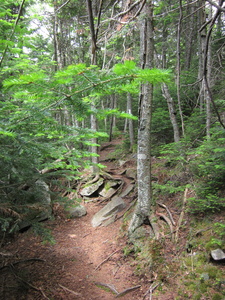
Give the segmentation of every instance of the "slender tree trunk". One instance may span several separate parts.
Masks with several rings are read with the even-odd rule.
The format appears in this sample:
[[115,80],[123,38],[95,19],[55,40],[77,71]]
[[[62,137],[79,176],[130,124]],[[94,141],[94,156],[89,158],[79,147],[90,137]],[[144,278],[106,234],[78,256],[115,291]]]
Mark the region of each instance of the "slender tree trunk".
[[[129,136],[130,146],[130,150],[132,151],[134,144],[134,130],[133,121],[132,119],[128,119]],[[132,114],[132,96],[129,92],[127,95],[127,113]]]
[[[156,204],[152,201],[151,174],[151,144],[150,140],[151,128],[152,101],[153,95],[153,84],[142,84],[139,99],[139,113],[138,136],[137,170],[138,198],[137,205],[128,230],[130,234],[143,224],[144,221],[150,217],[152,207]],[[140,42],[141,60],[142,67],[143,69],[152,67],[153,57],[153,12],[152,1],[148,1],[145,5],[141,22]]]
[[[116,121],[115,120],[115,116],[113,115],[111,115],[110,120],[109,136],[109,141],[112,141],[113,135],[113,129],[115,126]],[[111,109],[115,109],[116,107],[116,99],[115,94],[111,94],[113,95],[110,95],[111,103],[110,102]]]
[[184,126],[183,114],[182,109],[181,103],[180,88],[180,81],[181,63],[181,51],[180,47],[181,43],[181,35],[183,14],[182,11],[182,0],[179,1],[179,6],[180,14],[178,23],[177,34],[177,74],[176,78],[177,90],[177,96],[179,112],[181,121],[182,133],[183,137],[185,135]]
[[[204,103],[204,96],[205,84],[202,79],[203,75],[203,68],[204,54],[206,38],[206,27],[204,27],[199,33],[198,39],[199,59],[198,79],[200,83],[199,88],[200,88],[199,95],[199,103],[201,113],[203,111]],[[198,20],[199,24],[198,25],[200,29],[206,21],[205,10],[205,0],[200,0],[199,3]]]
[[[91,49],[91,64],[93,65],[97,65],[97,37],[98,29],[95,30],[94,21],[94,13],[93,9],[92,2],[91,0],[86,0],[88,13],[89,22],[89,26],[91,34],[91,44],[92,42]],[[90,120],[91,124],[91,128],[93,131],[97,131],[97,127],[98,127],[97,123],[97,119],[95,114],[92,114]],[[98,147],[96,146],[98,142],[97,138],[93,138],[92,140],[93,146],[91,146],[91,151],[92,153],[97,155],[98,153]],[[98,156],[92,156],[92,163],[98,164]],[[100,19],[101,9],[101,5],[99,9],[98,23],[99,25]],[[95,110],[95,103],[92,104],[92,109]],[[93,171],[97,171],[97,167],[96,169],[95,167]],[[96,5],[93,6],[96,8]],[[102,6],[102,2],[101,0],[101,4]]]
[[162,85],[162,93],[167,102],[170,118],[173,129],[174,135],[174,142],[178,142],[180,141],[180,137],[179,128],[177,121],[176,114],[175,104],[174,101],[169,92],[168,86],[164,83]]

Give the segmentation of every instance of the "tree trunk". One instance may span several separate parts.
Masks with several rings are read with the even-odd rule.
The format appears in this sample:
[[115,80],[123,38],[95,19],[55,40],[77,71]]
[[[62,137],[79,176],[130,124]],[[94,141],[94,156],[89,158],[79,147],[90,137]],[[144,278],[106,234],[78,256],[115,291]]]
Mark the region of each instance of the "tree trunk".
[[168,87],[164,82],[162,85],[162,93],[167,102],[170,118],[173,129],[174,135],[174,142],[179,142],[180,140],[179,127],[177,121],[176,115],[175,104],[172,97],[171,96],[169,92]]
[[[89,21],[89,26],[91,34],[91,44],[92,42],[91,49],[91,64],[96,66],[97,62],[97,31],[95,31],[94,22],[94,13],[93,9],[92,2],[91,0],[86,0],[87,4],[87,8]],[[93,131],[97,131],[97,120],[96,115],[92,114],[90,120],[91,124],[91,128]],[[98,147],[96,146],[98,141],[97,138],[93,138],[91,142],[93,143],[93,146],[91,146],[91,152],[96,155],[98,154]],[[98,161],[98,156],[93,156],[91,157],[92,163],[97,164],[99,160]],[[92,107],[93,111],[95,109],[95,105],[93,102]],[[94,167],[93,172],[97,171],[97,167]],[[98,17],[98,23],[100,20],[100,14]],[[101,6],[98,11],[101,12]]]
[[[143,224],[144,221],[150,217],[152,207],[154,204],[152,199],[151,176],[151,153],[150,155],[151,147],[150,139],[151,127],[152,104],[153,92],[153,84],[142,84],[139,99],[139,114],[138,137],[137,169],[138,198],[137,205],[128,230],[130,234]],[[152,1],[148,1],[145,5],[141,22],[140,42],[141,60],[142,67],[143,69],[152,67],[153,57],[153,12]]]
[[181,63],[181,46],[180,48],[181,42],[181,35],[183,15],[182,10],[182,1],[180,0],[179,3],[179,7],[180,13],[177,30],[177,73],[176,78],[177,92],[177,96],[179,112],[181,121],[182,133],[183,137],[185,135],[184,126],[183,114],[182,109],[181,103],[180,86],[180,81]]
[[[132,119],[128,119],[129,136],[130,145],[130,149],[131,151],[133,150],[134,142],[134,132],[133,121]],[[132,96],[129,92],[127,95],[127,113],[132,114]]]

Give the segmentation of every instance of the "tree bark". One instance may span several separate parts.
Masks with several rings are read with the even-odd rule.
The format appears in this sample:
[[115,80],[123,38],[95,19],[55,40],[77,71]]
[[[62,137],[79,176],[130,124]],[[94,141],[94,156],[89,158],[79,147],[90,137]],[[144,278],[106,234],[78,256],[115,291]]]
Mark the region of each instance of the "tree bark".
[[177,121],[176,114],[175,104],[174,101],[169,92],[168,86],[164,83],[162,85],[162,93],[167,102],[170,118],[173,129],[174,135],[174,142],[178,142],[180,141],[180,137],[179,128]]
[[[129,136],[130,146],[130,150],[132,151],[134,144],[134,132],[133,121],[132,119],[128,119]],[[132,96],[129,92],[127,95],[127,113],[132,114]]]
[[182,22],[183,18],[182,7],[182,0],[180,0],[179,3],[179,9],[180,13],[177,30],[177,74],[176,78],[177,92],[177,98],[179,111],[181,123],[182,130],[182,134],[184,137],[185,133],[184,128],[184,124],[182,108],[181,103],[180,86],[180,82],[181,64],[181,40]]
[[[153,93],[153,84],[142,84],[139,99],[139,114],[138,137],[137,169],[138,198],[137,205],[128,229],[129,235],[145,222],[145,220],[150,218],[151,210],[154,205],[152,198],[151,177],[151,144],[150,140],[151,128],[152,103]],[[152,1],[147,1],[143,13],[143,17],[141,21],[140,38],[141,64],[143,69],[152,67],[153,57],[153,10]]]

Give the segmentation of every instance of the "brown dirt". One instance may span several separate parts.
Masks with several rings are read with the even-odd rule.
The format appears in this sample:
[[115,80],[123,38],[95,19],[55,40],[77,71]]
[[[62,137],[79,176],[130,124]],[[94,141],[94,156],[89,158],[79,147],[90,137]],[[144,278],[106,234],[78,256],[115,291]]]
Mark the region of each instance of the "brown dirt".
[[[132,255],[124,256],[124,250],[130,247],[126,234],[126,226],[122,217],[107,227],[92,228],[91,223],[92,216],[103,207],[106,203],[90,201],[82,204],[86,206],[87,215],[78,219],[67,219],[59,208],[55,210],[56,214],[55,219],[45,222],[45,226],[51,230],[56,243],[55,245],[43,244],[41,238],[34,235],[31,229],[21,234],[5,244],[0,251],[0,298],[4,300],[16,300],[20,299],[33,300],[45,299],[58,300],[101,300],[111,300],[117,297],[108,289],[104,285],[114,286],[119,293],[130,288],[140,286],[119,298],[123,300],[142,300],[146,299],[163,300],[170,300],[179,299],[177,289],[183,290],[180,284],[184,275],[179,269],[180,258],[184,250],[188,231],[188,225],[182,226],[179,232],[179,240],[178,245],[171,241],[170,232],[164,221],[161,225],[161,231],[165,233],[164,237],[158,246],[156,251],[156,263],[151,270],[145,262],[149,260],[147,255],[141,263]],[[122,158],[127,163],[120,166],[119,161],[106,159],[110,153],[115,150],[115,146],[122,144],[120,139],[101,146],[100,157],[100,162],[107,167],[106,171],[116,178],[123,178],[124,182],[123,190],[133,181],[122,174],[126,168],[135,165],[135,159],[127,157]],[[182,208],[176,206],[177,200],[174,196],[170,198],[162,197],[158,201],[168,206],[177,224]],[[157,163],[153,158],[154,169],[153,180],[160,181],[166,180],[162,175],[162,169],[157,167]],[[163,282],[163,286],[159,286],[154,290],[153,299],[148,292],[150,287],[154,287],[157,282]],[[135,193],[124,198],[128,206],[135,197]],[[158,206],[157,212],[165,214],[165,210]],[[192,299],[191,295],[184,294],[184,298]],[[144,225],[147,233],[151,227]],[[181,200],[184,194],[176,195]],[[137,264],[142,267],[138,272]],[[185,223],[189,221],[186,216]],[[148,234],[146,240],[149,244]]]
[[[135,269],[132,265],[132,258],[125,258],[123,254],[123,250],[126,244],[126,236],[121,232],[122,218],[107,227],[92,228],[91,223],[92,216],[106,203],[98,203],[90,202],[84,204],[87,209],[87,215],[78,219],[69,220],[63,217],[58,216],[53,220],[45,222],[46,226],[52,230],[53,237],[56,241],[56,245],[42,244],[40,237],[34,236],[31,230],[20,234],[14,240],[10,241],[5,246],[3,250],[14,256],[4,256],[4,262],[2,265],[0,278],[3,298],[8,300],[21,299],[47,299],[62,300],[83,299],[87,300],[102,299],[107,300],[114,299],[116,295],[101,284],[113,285],[119,293],[129,288],[141,285],[136,290],[132,291],[121,297],[122,300],[142,299],[147,290],[149,285],[144,278],[140,278],[134,274]],[[115,144],[121,143],[121,141],[116,141],[101,151],[101,160],[107,167],[110,172],[115,174],[123,171],[113,162],[105,161],[107,154],[114,149]],[[125,188],[129,182],[126,178]],[[128,202],[132,199],[127,198]]]

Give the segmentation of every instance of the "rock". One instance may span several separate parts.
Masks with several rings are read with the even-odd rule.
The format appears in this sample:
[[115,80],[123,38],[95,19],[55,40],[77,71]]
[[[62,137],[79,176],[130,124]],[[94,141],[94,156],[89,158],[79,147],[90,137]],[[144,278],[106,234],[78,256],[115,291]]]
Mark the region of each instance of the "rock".
[[125,202],[123,201],[121,197],[116,196],[112,198],[112,199],[109,203],[98,212],[95,214],[91,222],[93,227],[97,227],[101,225],[104,221],[108,219],[114,215],[118,212],[124,209],[126,206]]
[[211,256],[213,260],[218,261],[225,260],[225,253],[220,249],[215,249],[217,250],[212,250],[211,252]]
[[50,205],[51,203],[51,199],[49,186],[42,180],[40,179],[35,182],[35,183],[29,190],[29,192],[33,194],[35,196],[33,197],[35,204],[36,202],[41,203],[46,205]]
[[126,176],[129,178],[135,179],[137,176],[137,169],[135,168],[128,168],[126,171]]
[[26,205],[26,207],[27,213],[22,215],[21,222],[17,225],[19,226],[19,230],[23,230],[23,229],[32,225],[32,223],[39,222],[46,220],[50,218],[52,214],[52,210],[50,206],[41,204],[42,203],[34,203],[36,204]]
[[99,188],[99,187],[103,185],[104,181],[104,180],[105,179],[101,178],[96,182],[91,184],[84,187],[80,192],[81,195],[84,196],[90,196],[96,192]]
[[87,211],[85,207],[81,205],[76,205],[78,206],[72,207],[68,210],[68,217],[70,218],[74,218],[81,217],[87,214]]
[[130,184],[119,196],[122,198],[126,196],[133,190],[134,186],[133,184]]
[[116,189],[112,187],[116,187],[121,184],[121,181],[115,180],[110,180],[106,182],[103,189],[99,193],[99,195],[103,197],[110,198],[116,191]]
[[115,222],[116,218],[116,215],[113,215],[113,216],[106,220],[102,226],[106,227],[114,222]]
[[118,160],[119,166],[121,167],[127,162],[123,160]]

